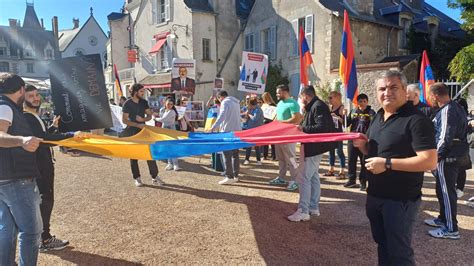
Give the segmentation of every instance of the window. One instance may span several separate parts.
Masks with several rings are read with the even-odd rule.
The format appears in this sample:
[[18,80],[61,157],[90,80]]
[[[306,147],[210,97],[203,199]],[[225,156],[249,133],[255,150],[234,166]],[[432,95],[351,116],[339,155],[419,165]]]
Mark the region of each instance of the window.
[[203,38],[202,41],[202,49],[203,47],[202,55],[202,59],[205,60],[211,60],[210,49],[210,39]]
[[293,33],[291,37],[292,39],[290,49],[290,55],[293,56],[298,56],[299,54],[299,46],[298,48],[299,40],[299,30],[301,27],[304,31],[306,40],[311,53],[313,53],[313,14],[293,20],[292,23]]
[[9,67],[9,63],[7,62],[0,62],[0,72],[10,72]]
[[171,13],[170,6],[170,1],[172,0],[152,0],[152,4],[151,15],[153,20],[152,23],[155,24],[159,24],[164,23],[168,21],[170,21],[170,11]]
[[0,56],[7,56],[7,48],[5,47],[0,47]]
[[251,52],[255,52],[254,49],[254,37],[255,37],[253,33],[250,33],[245,35],[245,39],[244,50],[247,51]]
[[407,48],[408,44],[408,35],[410,30],[411,24],[411,20],[410,20],[406,18],[402,18],[401,21],[401,27],[402,27],[400,35],[400,48],[405,49]]
[[27,47],[24,51],[24,57],[25,57],[29,58],[34,57],[34,53],[32,49],[28,48]]
[[34,73],[34,64],[32,63],[27,63],[27,73]]
[[[169,69],[171,64],[172,56],[172,50],[170,46],[169,47],[168,42],[165,42],[158,52],[154,54],[152,54],[152,63],[155,69],[159,71],[165,71]],[[158,42],[154,39],[152,41],[152,47]]]
[[262,42],[261,52],[266,54],[268,55],[270,59],[276,59],[276,49],[277,51],[276,42],[276,27],[272,27],[268,28],[261,31],[261,35],[262,39],[261,44]]
[[46,59],[53,59],[53,51],[51,49],[47,49],[45,55],[46,53]]

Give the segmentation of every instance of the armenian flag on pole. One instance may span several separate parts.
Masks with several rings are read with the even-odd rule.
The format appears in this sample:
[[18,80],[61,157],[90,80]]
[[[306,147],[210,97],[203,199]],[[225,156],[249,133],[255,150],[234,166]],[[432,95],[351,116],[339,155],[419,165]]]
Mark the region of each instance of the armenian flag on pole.
[[352,35],[349,22],[349,17],[347,12],[345,9],[344,14],[344,25],[343,29],[341,50],[339,74],[346,91],[347,98],[351,100],[355,104],[357,104],[357,96],[359,95],[358,86],[356,65],[354,57],[354,53],[352,41]]
[[114,63],[114,67],[115,83],[115,87],[117,90],[118,96],[121,97],[123,96],[123,93],[120,82],[118,72],[115,64]]
[[309,85],[309,81],[308,76],[307,69],[313,62],[310,50],[302,27],[300,27],[299,32],[299,42],[300,64],[300,85],[305,86]]
[[420,89],[420,101],[430,106],[432,106],[432,104],[428,97],[429,95],[429,90],[431,85],[435,83],[434,78],[434,77],[426,51],[427,50],[424,50],[422,55],[422,59],[420,71],[420,75],[419,79],[420,79],[419,85]]

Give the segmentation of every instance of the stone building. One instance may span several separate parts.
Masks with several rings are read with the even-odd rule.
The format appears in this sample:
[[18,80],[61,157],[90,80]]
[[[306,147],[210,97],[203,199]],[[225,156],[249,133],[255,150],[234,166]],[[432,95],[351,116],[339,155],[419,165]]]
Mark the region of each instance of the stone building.
[[[57,39],[53,31],[49,31],[44,29],[43,19],[39,20],[34,8],[34,4],[27,2],[25,14],[22,26],[18,19],[9,19],[9,26],[0,26],[0,72],[13,72],[25,78],[41,80],[49,79],[48,66],[51,60],[60,58],[60,54],[58,47]],[[58,27],[55,27],[57,18],[53,19],[53,29]]]
[[81,27],[79,19],[73,18],[73,28],[71,29],[59,30],[58,36],[59,48],[63,58],[71,57],[81,55],[100,54],[102,59],[106,53],[105,46],[108,38],[94,17],[92,8],[90,8],[90,16],[85,23]]
[[[219,72],[224,81],[224,88],[235,95],[239,76],[239,67],[241,62],[242,44],[238,39],[241,34],[241,20],[237,14],[235,1],[221,0],[186,0],[182,1],[166,0],[127,0],[124,11],[131,13],[129,9],[135,7],[136,16],[131,15],[129,28],[132,34],[129,47],[137,52],[138,61],[130,66],[134,71],[133,75],[136,80],[144,85],[155,95],[166,94],[170,92],[172,58],[187,58],[196,60],[196,89],[194,100],[207,100],[212,93],[213,81]],[[111,32],[112,39],[116,34],[112,27]],[[119,55],[113,57],[114,63]],[[121,56],[127,58],[125,52]]]
[[299,89],[298,29],[303,28],[313,57],[314,67],[310,71],[310,79],[312,83],[323,82],[331,82],[338,77],[344,9],[348,11],[350,18],[355,56],[359,74],[359,88],[361,92],[369,92],[373,87],[373,72],[389,69],[398,69],[407,72],[412,79],[416,81],[417,62],[418,56],[408,55],[407,44],[407,34],[412,24],[417,31],[429,34],[433,41],[440,35],[455,38],[464,38],[464,33],[457,22],[422,0],[398,1],[384,0],[346,0],[342,1],[326,0],[294,0],[290,1],[268,0],[258,0],[255,5],[244,33],[243,43],[244,50],[267,53],[273,64],[281,62],[285,73],[289,77],[292,94],[296,96]]

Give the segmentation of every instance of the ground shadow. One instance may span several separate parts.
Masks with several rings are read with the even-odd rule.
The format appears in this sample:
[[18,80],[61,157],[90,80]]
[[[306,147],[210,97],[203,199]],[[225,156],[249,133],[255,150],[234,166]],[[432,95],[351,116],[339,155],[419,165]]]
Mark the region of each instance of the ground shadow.
[[45,253],[47,254],[59,257],[63,260],[70,262],[76,265],[105,265],[116,266],[114,265],[123,266],[131,266],[144,265],[136,262],[132,262],[120,259],[110,258],[94,254],[87,253],[79,251],[75,251],[73,247],[68,247],[63,250],[59,251],[52,251]]

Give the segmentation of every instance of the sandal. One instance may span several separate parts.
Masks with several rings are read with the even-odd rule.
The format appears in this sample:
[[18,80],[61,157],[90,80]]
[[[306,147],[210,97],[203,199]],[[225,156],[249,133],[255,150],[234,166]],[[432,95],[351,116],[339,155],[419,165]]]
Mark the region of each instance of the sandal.
[[324,176],[334,176],[335,175],[334,171],[329,170],[328,172],[327,170],[327,172],[322,175]]
[[337,177],[338,180],[342,180],[347,178],[346,177],[345,173],[340,172]]

